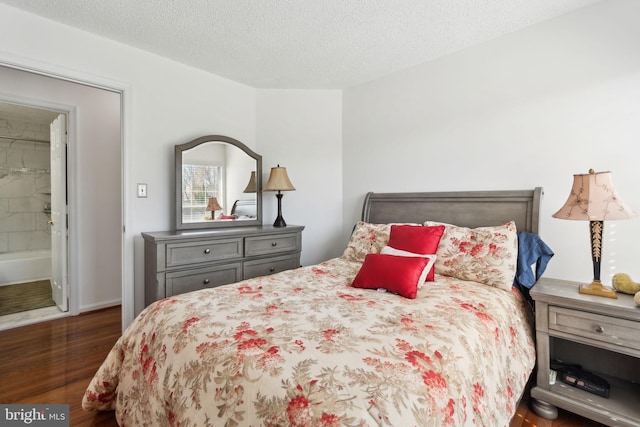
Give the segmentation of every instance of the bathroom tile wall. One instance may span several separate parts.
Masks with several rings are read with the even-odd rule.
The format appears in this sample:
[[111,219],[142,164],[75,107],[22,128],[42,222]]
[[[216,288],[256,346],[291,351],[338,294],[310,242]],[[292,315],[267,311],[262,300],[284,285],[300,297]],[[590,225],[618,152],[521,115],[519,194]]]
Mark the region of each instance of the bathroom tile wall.
[[48,222],[51,216],[45,211],[50,205],[50,147],[48,143],[50,137],[48,124],[39,124],[0,112],[0,252],[11,252],[40,249],[47,249],[51,247],[51,237]]

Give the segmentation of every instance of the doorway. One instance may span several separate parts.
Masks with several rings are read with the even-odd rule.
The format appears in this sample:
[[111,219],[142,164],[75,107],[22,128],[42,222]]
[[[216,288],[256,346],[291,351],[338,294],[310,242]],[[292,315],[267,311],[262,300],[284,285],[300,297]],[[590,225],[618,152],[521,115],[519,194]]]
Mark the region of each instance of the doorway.
[[67,114],[56,111],[10,103],[0,102],[0,265],[0,329],[6,329],[60,317],[68,313],[68,296],[66,242],[67,231],[66,220],[66,134]]
[[122,304],[122,293],[124,277],[123,210],[124,199],[122,195],[123,163],[122,92],[40,73],[0,65],[0,100],[8,103],[33,106],[58,113],[64,112],[68,115],[67,176],[68,211],[67,215],[69,314],[74,315],[83,312]]

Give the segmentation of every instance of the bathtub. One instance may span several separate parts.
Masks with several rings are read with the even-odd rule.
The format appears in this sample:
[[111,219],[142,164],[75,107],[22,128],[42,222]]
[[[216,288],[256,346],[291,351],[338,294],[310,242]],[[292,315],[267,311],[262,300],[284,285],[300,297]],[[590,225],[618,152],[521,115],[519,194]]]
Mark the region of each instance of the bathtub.
[[37,280],[48,279],[51,277],[51,250],[33,250],[29,251],[0,253],[0,286],[13,284]]

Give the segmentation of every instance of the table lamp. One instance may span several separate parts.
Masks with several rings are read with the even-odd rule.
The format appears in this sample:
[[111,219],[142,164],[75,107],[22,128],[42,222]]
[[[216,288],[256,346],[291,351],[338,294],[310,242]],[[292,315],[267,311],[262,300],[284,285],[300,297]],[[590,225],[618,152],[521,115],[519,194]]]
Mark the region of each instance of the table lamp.
[[591,248],[593,267],[593,282],[588,285],[581,285],[578,291],[582,294],[594,295],[612,298],[617,298],[617,294],[612,288],[603,286],[600,277],[602,246],[602,235],[605,220],[614,220],[629,219],[639,215],[627,206],[617,195],[612,184],[611,172],[595,172],[591,169],[588,174],[578,174],[574,175],[573,185],[568,199],[559,211],[552,215],[555,218],[573,220],[590,221]]
[[281,200],[282,196],[281,191],[291,191],[295,189],[290,181],[285,167],[280,167],[278,163],[277,167],[272,167],[269,178],[263,190],[264,191],[278,191],[276,195],[278,203],[278,214],[273,226],[276,227],[282,227],[286,226],[286,223],[282,216]]
[[210,198],[209,199],[208,204],[205,210],[206,211],[211,211],[211,219],[214,220],[215,218],[215,211],[222,210],[224,209],[219,205],[219,204],[216,197],[212,197]]

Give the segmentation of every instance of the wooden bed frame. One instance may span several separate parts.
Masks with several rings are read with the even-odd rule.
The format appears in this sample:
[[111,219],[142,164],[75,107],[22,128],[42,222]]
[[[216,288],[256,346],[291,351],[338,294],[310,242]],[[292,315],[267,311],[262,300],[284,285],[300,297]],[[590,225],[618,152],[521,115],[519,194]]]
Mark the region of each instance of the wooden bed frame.
[[466,227],[493,226],[515,221],[518,230],[538,234],[539,224],[540,204],[543,193],[541,186],[532,190],[498,191],[425,192],[405,193],[377,193],[371,192],[366,195],[362,212],[362,220],[371,223],[390,223],[394,222],[421,223],[428,220],[448,223]]

